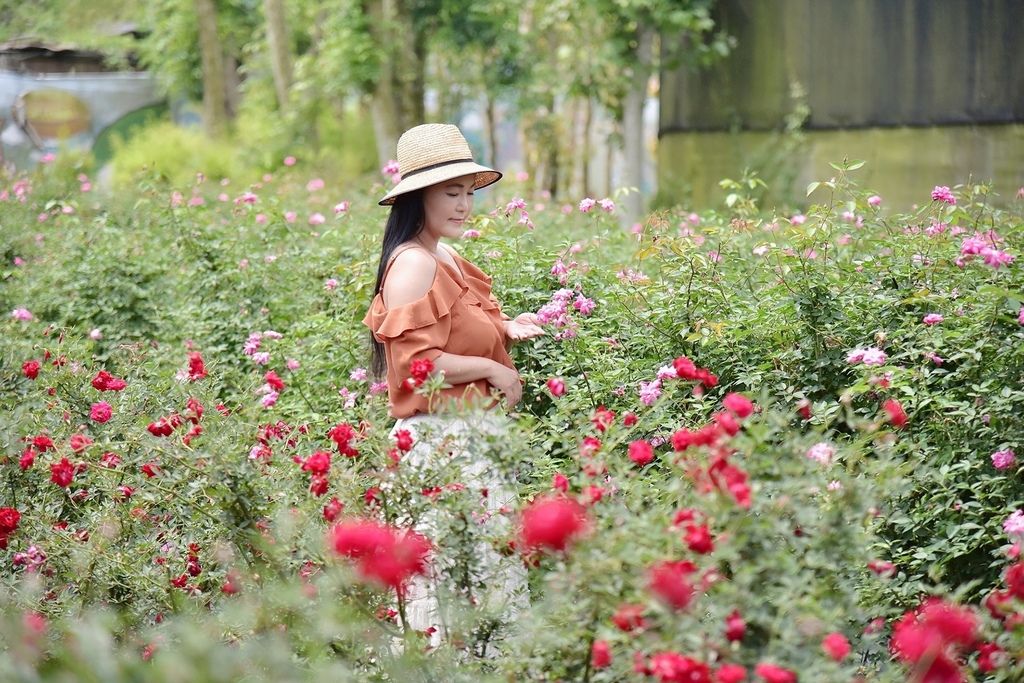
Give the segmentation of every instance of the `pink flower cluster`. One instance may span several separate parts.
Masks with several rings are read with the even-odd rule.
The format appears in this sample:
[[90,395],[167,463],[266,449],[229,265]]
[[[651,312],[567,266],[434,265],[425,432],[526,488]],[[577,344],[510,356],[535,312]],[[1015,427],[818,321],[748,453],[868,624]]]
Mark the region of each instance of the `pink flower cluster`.
[[948,186],[936,186],[931,193],[932,200],[937,201],[944,202],[952,205],[956,205],[956,199]]
[[1012,537],[1024,538],[1024,510],[1016,509],[1003,523],[1003,531]]
[[810,448],[807,453],[807,457],[825,466],[830,466],[836,454],[835,448],[829,444],[824,442],[819,442]]
[[875,347],[868,347],[864,349],[856,349],[852,351],[847,355],[846,362],[850,364],[861,363],[868,366],[879,366],[884,365],[888,355],[883,351]]
[[574,270],[578,265],[577,261],[571,260],[567,265],[560,257],[551,268],[551,274],[557,278],[561,285],[565,285],[572,270]]
[[976,232],[974,236],[965,238],[961,246],[961,256],[954,260],[957,266],[964,267],[967,262],[973,260],[975,256],[979,256],[984,260],[985,264],[998,270],[1001,266],[1011,264],[1016,257],[998,248],[1004,240],[992,231],[986,233]]
[[1007,449],[996,451],[991,456],[991,460],[995,468],[999,470],[1004,470],[1013,466],[1016,463],[1015,452],[1008,448]]
[[604,211],[609,212],[614,211],[615,207],[614,201],[607,197],[600,200],[599,201],[589,197],[587,197],[580,201],[579,206],[579,211],[583,213],[588,213],[596,206],[600,206]]
[[[582,294],[567,288],[562,288],[554,293],[550,302],[541,307],[537,312],[539,322],[543,325],[551,325],[560,331],[553,337],[557,340],[575,337],[578,324],[569,317],[569,302],[583,316],[589,316],[596,307],[596,303]],[[573,302],[574,294],[576,298]]]

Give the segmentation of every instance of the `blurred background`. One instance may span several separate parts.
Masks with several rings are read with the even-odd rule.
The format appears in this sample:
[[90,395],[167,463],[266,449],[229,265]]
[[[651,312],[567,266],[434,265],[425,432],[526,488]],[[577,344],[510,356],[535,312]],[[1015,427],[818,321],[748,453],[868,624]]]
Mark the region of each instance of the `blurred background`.
[[722,204],[721,178],[761,178],[765,205],[796,209],[807,202],[804,187],[835,173],[828,162],[867,161],[853,178],[882,196],[893,210],[908,210],[935,186],[992,180],[998,203],[1012,201],[1024,181],[1024,2],[1013,0],[373,0],[0,0],[0,153],[7,168],[29,168],[47,154],[85,153],[108,185],[128,178],[144,167],[183,182],[200,170],[209,177],[245,177],[279,168],[287,156],[299,157],[339,186],[379,176],[403,130],[427,120],[460,124],[480,161],[525,178],[535,194],[570,201],[587,196],[616,196],[627,224],[647,210],[676,206],[699,210]]

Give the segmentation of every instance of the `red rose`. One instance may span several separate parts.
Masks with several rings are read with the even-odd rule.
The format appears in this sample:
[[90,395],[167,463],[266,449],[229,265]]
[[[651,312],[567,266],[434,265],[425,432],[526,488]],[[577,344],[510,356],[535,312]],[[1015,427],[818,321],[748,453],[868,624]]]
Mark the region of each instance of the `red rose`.
[[318,475],[322,476],[328,473],[331,463],[331,454],[323,451],[317,451],[308,457],[303,463],[301,469],[310,472],[314,475]]
[[810,420],[812,416],[812,410],[810,401],[805,398],[800,400],[797,407],[798,412],[804,420]]
[[104,423],[110,420],[112,416],[112,409],[110,405],[105,402],[98,402],[91,405],[90,419],[98,423]]
[[612,661],[612,656],[610,647],[608,642],[603,640],[597,640],[592,644],[591,661],[591,668],[598,669],[609,667]]
[[851,651],[851,647],[848,641],[844,635],[838,632],[834,632],[827,635],[822,642],[822,648],[832,659],[838,662],[844,659]]
[[411,450],[414,442],[412,435],[408,430],[403,429],[397,431],[395,434],[397,448],[402,451],[407,452]]
[[592,457],[596,451],[600,449],[601,443],[596,437],[588,436],[583,439],[580,450],[581,455],[585,457]]
[[714,676],[715,683],[741,683],[747,679],[747,672],[744,666],[734,664],[725,664],[718,669]]
[[615,413],[601,405],[595,411],[591,421],[599,432],[603,432],[614,423],[615,417]]
[[542,497],[536,499],[521,513],[519,534],[522,546],[528,549],[547,549],[557,551],[563,551],[588,529],[588,523],[585,510],[577,501],[563,497]]
[[19,462],[20,469],[24,471],[30,468],[34,463],[35,457],[37,454],[31,447],[27,447],[20,457]]
[[668,606],[676,610],[682,610],[688,607],[693,597],[695,590],[689,578],[697,570],[694,564],[688,561],[661,561],[652,566],[648,572],[648,584],[652,593]]
[[21,516],[19,511],[13,508],[8,507],[0,508],[0,533],[9,534],[17,529]]
[[417,386],[427,379],[428,375],[434,370],[434,365],[431,360],[425,358],[421,359],[415,359],[410,362],[410,374],[413,380],[415,380]]
[[337,497],[333,497],[323,508],[323,516],[326,521],[331,522],[335,521],[340,514],[344,507],[344,504],[339,501]]
[[109,391],[117,392],[126,388],[126,383],[123,379],[114,378],[109,372],[102,370],[93,378],[92,383],[93,387],[102,392]]
[[189,358],[189,364],[188,379],[191,381],[197,381],[207,376],[207,372],[200,352],[191,352],[188,354]]
[[687,525],[687,529],[684,536],[684,540],[691,551],[700,554],[706,554],[712,552],[714,548],[713,538],[706,524],[697,525],[692,523]]
[[328,491],[329,481],[325,476],[314,474],[311,479],[310,492],[318,497],[323,495]]
[[79,454],[86,450],[92,443],[92,440],[83,434],[74,434],[70,437],[69,444],[73,452]]
[[642,440],[634,441],[629,444],[629,459],[641,467],[646,465],[653,461],[654,455],[652,446],[646,441]]
[[728,641],[732,642],[736,642],[740,641],[744,638],[746,630],[746,625],[738,609],[732,611],[726,618],[726,623],[725,636]]
[[265,380],[267,384],[271,386],[274,390],[279,391],[283,390],[285,388],[285,384],[277,374],[272,370],[265,373]]
[[194,424],[198,424],[201,419],[204,412],[204,409],[200,402],[194,397],[190,397],[186,402],[186,420],[190,421]]
[[723,406],[741,419],[748,417],[753,413],[753,405],[751,401],[742,395],[735,393],[728,393],[723,400]]
[[403,531],[380,524],[372,520],[352,520],[335,525],[329,532],[328,539],[329,546],[338,554],[355,560],[358,573],[364,578],[401,591],[404,585],[413,575],[425,573],[430,546],[426,538],[412,531]]
[[60,462],[51,464],[51,476],[50,481],[63,488],[67,487],[72,483],[75,473],[75,468],[65,456]]
[[39,435],[32,438],[32,444],[38,451],[42,453],[54,448],[53,441],[47,435]]
[[629,427],[635,425],[638,421],[638,417],[634,413],[630,412],[624,415],[623,423],[625,427]]
[[686,656],[671,652],[655,654],[651,659],[650,668],[650,675],[657,677],[660,683],[711,683],[711,673],[707,664]]
[[993,643],[982,643],[977,648],[979,653],[978,664],[980,670],[984,673],[990,673],[1003,666],[1009,661],[1009,657],[1006,651],[999,646]]
[[236,570],[233,569],[228,571],[225,577],[225,581],[221,588],[222,593],[229,595],[238,594],[241,590],[241,574]]
[[546,384],[549,391],[553,396],[558,397],[564,395],[566,388],[563,380],[559,378],[549,378]]
[[37,378],[41,364],[37,361],[33,360],[23,363],[22,370],[23,375],[27,378],[33,380]]
[[148,425],[147,430],[155,436],[162,437],[170,436],[174,429],[174,427],[166,418],[162,417],[155,422]]
[[888,414],[889,421],[895,426],[899,428],[904,428],[908,422],[908,416],[904,411],[900,402],[894,399],[889,399],[883,403],[883,408]]
[[646,628],[647,624],[646,620],[641,616],[646,606],[635,604],[623,604],[618,607],[615,615],[611,617],[611,622],[622,631],[629,632],[634,630]]
[[740,427],[734,416],[730,412],[722,411],[713,415],[712,418],[715,424],[719,426],[724,432],[731,436],[735,436],[739,431]]
[[774,665],[766,663],[760,663],[755,668],[755,673],[760,676],[768,683],[796,683],[797,679],[797,675],[793,672],[787,669]]
[[567,493],[570,485],[568,478],[560,473],[556,473],[553,478],[552,488],[563,493]]

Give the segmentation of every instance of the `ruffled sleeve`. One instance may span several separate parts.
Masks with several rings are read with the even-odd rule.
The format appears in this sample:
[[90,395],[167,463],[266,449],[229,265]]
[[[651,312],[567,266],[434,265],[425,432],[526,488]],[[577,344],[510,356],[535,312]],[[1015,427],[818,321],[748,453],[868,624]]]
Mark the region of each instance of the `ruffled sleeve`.
[[398,378],[408,377],[410,363],[415,359],[426,358],[433,361],[440,355],[451,333],[452,322],[451,309],[467,289],[448,277],[438,276],[424,296],[415,301],[389,310],[384,306],[381,294],[376,295],[364,321],[379,342],[386,344],[389,375]]

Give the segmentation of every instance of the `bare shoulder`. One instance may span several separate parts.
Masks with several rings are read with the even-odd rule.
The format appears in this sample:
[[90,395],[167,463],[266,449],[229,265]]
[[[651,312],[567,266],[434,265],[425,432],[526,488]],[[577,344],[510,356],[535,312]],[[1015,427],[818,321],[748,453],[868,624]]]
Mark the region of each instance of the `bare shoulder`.
[[444,249],[450,254],[454,256],[461,256],[457,249],[452,245],[443,242],[439,242],[439,246]]
[[409,304],[422,298],[432,286],[437,268],[437,260],[423,249],[411,248],[400,252],[395,258],[384,282],[382,292],[384,303],[387,308],[393,308]]

